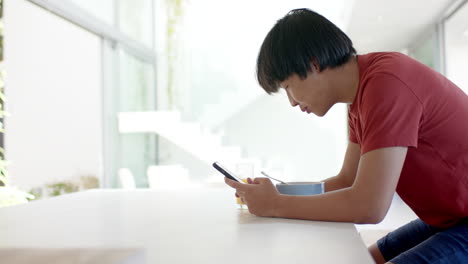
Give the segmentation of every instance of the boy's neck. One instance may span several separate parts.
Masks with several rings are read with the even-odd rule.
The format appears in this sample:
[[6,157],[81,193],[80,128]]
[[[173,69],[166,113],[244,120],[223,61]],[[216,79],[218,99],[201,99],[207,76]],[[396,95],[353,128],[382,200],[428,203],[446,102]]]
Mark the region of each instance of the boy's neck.
[[359,68],[357,58],[357,56],[353,56],[349,61],[340,67],[335,69],[336,73],[336,77],[334,81],[336,86],[334,86],[339,88],[338,102],[343,103],[351,104],[353,103],[357,93],[359,84]]

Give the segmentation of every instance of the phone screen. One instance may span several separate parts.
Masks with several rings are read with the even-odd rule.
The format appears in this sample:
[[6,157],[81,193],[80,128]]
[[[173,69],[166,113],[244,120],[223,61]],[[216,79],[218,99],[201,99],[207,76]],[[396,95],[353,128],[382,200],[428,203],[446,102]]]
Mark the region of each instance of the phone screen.
[[230,179],[238,182],[243,183],[243,181],[237,176],[222,166],[217,162],[215,162],[212,164],[214,168],[224,175],[226,177]]

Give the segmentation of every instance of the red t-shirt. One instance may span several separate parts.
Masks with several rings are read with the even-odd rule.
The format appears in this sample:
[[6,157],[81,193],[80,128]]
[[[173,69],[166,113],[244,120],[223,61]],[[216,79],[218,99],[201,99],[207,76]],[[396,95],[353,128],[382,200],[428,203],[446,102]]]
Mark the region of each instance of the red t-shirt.
[[349,115],[350,141],[359,144],[361,148],[361,155],[376,149],[395,146],[408,146],[408,151],[397,187],[397,193],[422,220],[430,225],[440,227],[448,227],[468,216],[468,97],[464,92],[442,75],[428,67],[400,53],[373,53],[358,56],[359,74],[359,87],[353,104],[349,106]]

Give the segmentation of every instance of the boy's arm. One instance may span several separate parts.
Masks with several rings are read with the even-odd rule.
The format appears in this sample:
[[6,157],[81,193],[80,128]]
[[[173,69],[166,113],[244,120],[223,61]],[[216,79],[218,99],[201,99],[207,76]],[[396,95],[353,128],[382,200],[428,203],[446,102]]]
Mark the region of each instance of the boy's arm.
[[337,176],[332,177],[325,180],[325,191],[328,192],[352,186],[356,177],[358,167],[360,158],[360,147],[357,143],[349,142],[347,148],[345,156],[341,170]]
[[384,219],[387,212],[397,185],[407,152],[407,147],[389,147],[371,151],[367,153],[360,158],[356,179],[351,187],[329,192],[322,195],[312,196],[296,196],[278,195],[272,205],[273,212],[273,216],[289,218],[331,221],[338,221],[360,223],[377,223]]

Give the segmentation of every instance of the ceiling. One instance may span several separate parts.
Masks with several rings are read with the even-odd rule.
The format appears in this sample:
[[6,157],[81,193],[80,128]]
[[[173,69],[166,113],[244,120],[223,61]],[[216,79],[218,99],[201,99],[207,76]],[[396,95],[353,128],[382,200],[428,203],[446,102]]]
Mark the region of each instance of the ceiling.
[[386,0],[355,0],[347,30],[348,34],[353,41],[358,53],[365,53],[375,51],[400,51],[406,48],[416,41],[429,31],[434,24],[454,0],[394,0],[390,1]]

